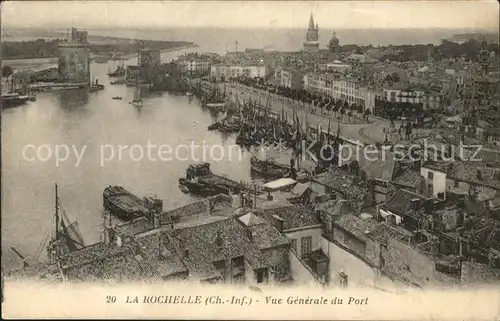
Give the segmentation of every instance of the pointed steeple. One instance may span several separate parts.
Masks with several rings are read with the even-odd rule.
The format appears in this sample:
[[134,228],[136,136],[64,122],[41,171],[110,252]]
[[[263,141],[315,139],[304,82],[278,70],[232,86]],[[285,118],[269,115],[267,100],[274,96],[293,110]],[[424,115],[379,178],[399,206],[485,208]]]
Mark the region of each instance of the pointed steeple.
[[312,12],[311,11],[309,23],[309,28],[310,30],[314,30],[314,21]]

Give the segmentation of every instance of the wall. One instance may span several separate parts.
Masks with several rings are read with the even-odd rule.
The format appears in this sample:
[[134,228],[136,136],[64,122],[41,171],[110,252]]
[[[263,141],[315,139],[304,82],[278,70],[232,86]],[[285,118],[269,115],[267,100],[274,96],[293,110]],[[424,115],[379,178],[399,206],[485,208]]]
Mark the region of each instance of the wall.
[[446,179],[446,174],[438,171],[423,167],[421,169],[421,176],[423,176],[425,182],[424,187],[424,191],[428,192],[427,187],[429,183],[428,173],[431,172],[433,173],[433,178],[432,182],[433,190],[432,196],[436,198],[437,198],[438,194],[443,192],[446,197],[447,182]]
[[421,287],[439,285],[453,284],[455,279],[435,270],[435,262],[429,257],[420,252],[419,250],[396,239],[389,239],[386,248],[382,247],[381,256],[384,261],[384,265],[383,269],[392,274],[396,275],[401,279],[411,284],[417,285]]
[[335,226],[333,233],[333,240],[338,243],[362,257],[365,257],[366,249],[366,243],[350,234],[337,226]]
[[88,45],[69,44],[65,43],[59,45],[59,69],[63,81],[78,83],[90,83],[90,63],[89,59],[90,53],[90,49]]
[[482,285],[487,284],[491,284],[500,285],[500,270],[496,269],[496,270],[486,265],[482,264],[467,262],[465,260],[462,264],[461,283],[464,285],[471,285],[478,284]]
[[318,227],[316,228],[312,228],[298,231],[290,232],[285,231],[285,234],[290,240],[295,239],[297,240],[297,252],[299,256],[301,253],[301,238],[309,236],[313,237],[312,238],[312,251],[316,250],[320,248],[321,248],[322,228]]
[[294,280],[294,285],[301,285],[318,286],[322,284],[315,278],[311,272],[306,266],[305,264],[301,262],[293,252],[294,251],[289,251],[289,257],[291,274]]
[[276,281],[285,280],[290,273],[289,250],[288,246],[283,246],[264,250],[261,251],[263,255],[275,269],[274,275],[270,274],[270,282]]
[[329,287],[338,287],[340,284],[339,272],[342,271],[348,275],[348,287],[376,287],[381,289],[390,290],[394,289],[395,284],[391,279],[386,276],[382,275],[380,271],[372,267],[354,255],[346,251],[334,243],[330,242],[324,238],[322,238],[322,248],[325,253],[327,253],[330,259],[329,263],[330,269],[330,280]]
[[255,273],[253,269],[248,263],[245,259],[245,283],[251,285],[257,285]]
[[455,180],[450,178],[447,178],[446,182],[447,190],[455,194],[466,195],[470,194],[469,193],[470,185],[466,182],[458,182],[458,186],[455,186]]

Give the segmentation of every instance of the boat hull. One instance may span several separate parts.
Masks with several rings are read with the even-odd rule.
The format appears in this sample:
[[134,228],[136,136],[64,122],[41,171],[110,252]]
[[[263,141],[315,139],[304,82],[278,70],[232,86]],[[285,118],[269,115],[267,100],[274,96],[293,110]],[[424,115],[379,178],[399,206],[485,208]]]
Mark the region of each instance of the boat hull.
[[103,205],[104,209],[108,211],[112,215],[117,218],[123,221],[129,221],[140,217],[147,216],[147,209],[140,198],[119,186],[113,186],[105,189],[103,193]]

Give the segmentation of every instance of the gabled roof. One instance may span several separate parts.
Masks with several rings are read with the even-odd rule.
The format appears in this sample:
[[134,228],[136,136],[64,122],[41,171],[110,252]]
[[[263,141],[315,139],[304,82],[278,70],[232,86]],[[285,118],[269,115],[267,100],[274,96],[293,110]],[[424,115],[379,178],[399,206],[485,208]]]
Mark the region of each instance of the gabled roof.
[[251,212],[249,212],[238,218],[238,220],[242,222],[244,225],[248,226],[252,226],[256,225],[265,224],[265,222],[258,216]]
[[418,200],[420,203],[420,207],[424,204],[422,203],[428,199],[426,197],[404,190],[400,189],[390,198],[386,202],[379,207],[384,210],[388,210],[398,215],[409,216],[414,218],[419,219],[421,215],[420,208],[416,209],[411,209],[411,204],[412,200]]
[[277,216],[283,219],[283,230],[285,231],[299,228],[316,227],[322,223],[312,209],[304,206],[295,206],[292,205],[288,206],[275,208],[265,209],[260,208],[259,211],[264,219],[266,219],[271,225],[274,219],[273,216]]

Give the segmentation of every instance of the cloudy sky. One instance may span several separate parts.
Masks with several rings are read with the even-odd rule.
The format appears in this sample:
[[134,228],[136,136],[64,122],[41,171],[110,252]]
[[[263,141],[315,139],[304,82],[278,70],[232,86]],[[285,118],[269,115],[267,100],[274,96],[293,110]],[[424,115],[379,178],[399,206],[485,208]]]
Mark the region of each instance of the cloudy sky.
[[2,3],[2,25],[12,27],[65,27],[72,25],[79,27],[107,27],[111,26],[124,27],[188,27],[209,26],[232,27],[263,27],[302,28],[308,21],[311,11],[321,27],[338,29],[349,28],[470,28],[498,30],[499,11],[497,1],[468,0],[454,1],[338,1],[308,2],[260,1],[256,2],[244,1],[109,1],[55,1],[51,2],[11,1]]

